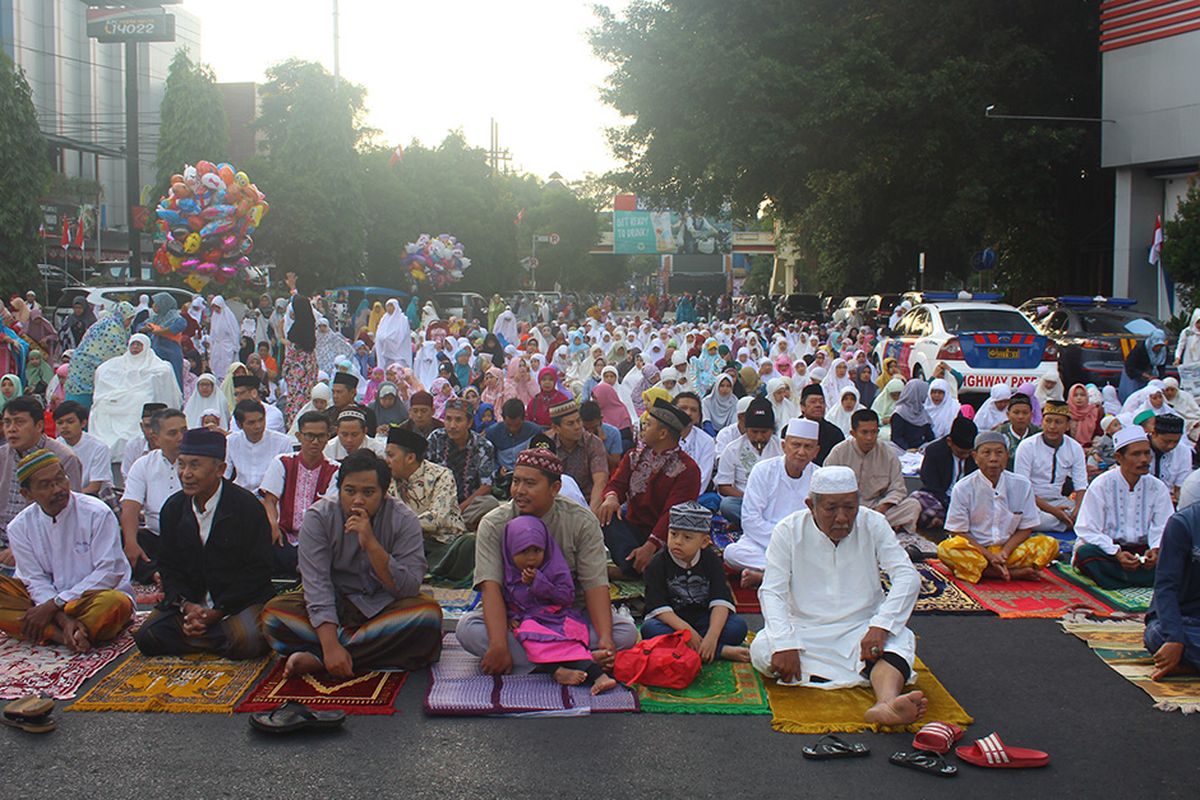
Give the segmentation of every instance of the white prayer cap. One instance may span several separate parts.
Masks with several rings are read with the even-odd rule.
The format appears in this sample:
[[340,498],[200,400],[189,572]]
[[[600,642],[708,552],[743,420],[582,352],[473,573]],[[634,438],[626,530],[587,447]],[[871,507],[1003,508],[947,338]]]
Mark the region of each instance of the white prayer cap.
[[754,397],[750,395],[746,395],[738,400],[736,408],[736,413],[740,415],[746,413],[751,402],[753,401]]
[[1107,434],[1109,427],[1115,422],[1119,422],[1118,418],[1114,415],[1108,414],[1101,419],[1100,426],[1101,431]]
[[1141,426],[1133,425],[1122,427],[1114,437],[1115,450],[1119,451],[1130,444],[1149,440],[1144,430]]
[[842,466],[828,466],[819,468],[813,473],[810,485],[810,495],[822,495],[856,493],[858,489],[858,483],[855,473],[850,467]]
[[816,421],[802,418],[797,418],[789,421],[785,434],[786,437],[795,437],[813,440],[818,440],[820,431],[819,425]]
[[667,367],[660,374],[660,380],[664,382],[669,380],[676,381],[680,380],[680,373],[672,367]]
[[687,354],[681,350],[676,350],[672,357],[672,365],[680,365],[687,364],[688,362]]

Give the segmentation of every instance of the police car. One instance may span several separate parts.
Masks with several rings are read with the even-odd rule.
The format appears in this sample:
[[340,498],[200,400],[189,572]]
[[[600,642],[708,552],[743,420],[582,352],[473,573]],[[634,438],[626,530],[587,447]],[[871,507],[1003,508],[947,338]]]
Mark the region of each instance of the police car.
[[890,336],[881,339],[873,355],[880,366],[886,358],[896,358],[902,377],[930,380],[937,364],[943,362],[964,377],[959,393],[984,394],[1001,382],[1015,387],[1038,378],[1047,367],[1056,365],[1058,354],[1057,346],[1036,330],[1029,320],[1016,307],[995,302],[1001,296],[993,294],[940,293],[925,292],[921,300],[900,321]]

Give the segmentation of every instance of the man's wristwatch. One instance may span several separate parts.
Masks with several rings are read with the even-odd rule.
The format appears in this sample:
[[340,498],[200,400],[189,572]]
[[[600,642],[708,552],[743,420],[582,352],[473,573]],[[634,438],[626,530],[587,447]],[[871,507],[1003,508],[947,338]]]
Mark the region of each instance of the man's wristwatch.
[[53,599],[56,607],[60,610],[64,609],[67,602],[60,596],[56,595]]

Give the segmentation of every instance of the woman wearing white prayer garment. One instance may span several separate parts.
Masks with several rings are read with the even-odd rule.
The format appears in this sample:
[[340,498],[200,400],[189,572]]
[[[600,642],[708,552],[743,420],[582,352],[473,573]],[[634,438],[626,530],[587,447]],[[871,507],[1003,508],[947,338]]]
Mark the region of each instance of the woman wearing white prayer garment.
[[827,408],[831,408],[838,403],[843,389],[849,386],[853,386],[853,380],[850,375],[848,364],[844,359],[838,358],[833,361],[821,382],[822,389],[825,395]]
[[983,431],[992,430],[1007,421],[1007,406],[1012,394],[1012,390],[1008,383],[995,384],[991,389],[989,398],[982,404],[976,414],[974,421],[978,430]]
[[170,364],[157,356],[151,348],[149,338],[143,334],[134,334],[130,339],[126,353],[102,363],[96,370],[94,396],[89,425],[92,433],[110,446],[115,454],[121,454],[127,440],[144,436],[140,425],[142,408],[146,403],[163,403],[169,408],[181,408],[182,394]]
[[859,403],[859,393],[857,388],[853,386],[843,388],[837,402],[827,410],[825,419],[842,430],[843,434],[849,436],[851,429],[851,418],[854,412],[864,407]]
[[766,396],[771,403],[775,416],[776,433],[782,435],[789,421],[800,416],[800,408],[792,397],[793,392],[790,380],[784,377],[780,376],[767,381]]
[[[915,637],[907,625],[919,594],[921,579],[883,515],[859,506],[857,481],[851,468],[834,466],[820,468],[813,475],[806,509],[787,517],[775,527],[767,553],[767,564],[759,594],[765,626],[751,644],[751,662],[759,671],[801,691],[871,685],[876,700],[863,717],[869,722],[883,724],[912,724],[924,714],[928,702],[920,690],[902,693],[906,683],[914,681]],[[885,571],[892,581],[885,594],[878,578]]]
[[412,367],[413,361],[411,327],[408,319],[397,299],[389,299],[385,306],[385,312],[376,329],[374,347],[376,355],[376,366],[383,368],[398,363],[406,367]]
[[240,346],[240,326],[235,315],[222,296],[218,295],[212,299],[211,305],[209,347],[209,362],[210,372],[215,375],[225,375],[231,365],[237,360]]
[[958,401],[951,396],[949,386],[945,379],[936,378],[929,385],[929,396],[926,401],[925,406],[931,421],[935,438],[940,438],[949,434],[954,418],[958,416],[961,407]]
[[204,373],[197,378],[195,390],[185,404],[183,410],[186,416],[189,428],[203,427],[202,418],[203,412],[210,409],[216,410],[220,419],[219,427],[228,431],[228,423],[230,417],[224,394],[220,390],[216,376],[211,373]]
[[1049,366],[1043,373],[1037,383],[1035,391],[1035,396],[1038,402],[1043,407],[1048,400],[1065,402],[1065,388],[1056,366]]

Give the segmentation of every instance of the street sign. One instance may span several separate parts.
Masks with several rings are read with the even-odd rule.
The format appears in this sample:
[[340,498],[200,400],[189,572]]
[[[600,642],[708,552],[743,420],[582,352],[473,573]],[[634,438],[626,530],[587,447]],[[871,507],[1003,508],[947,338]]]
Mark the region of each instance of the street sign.
[[160,8],[145,9],[115,8],[89,8],[87,12],[87,34],[102,43],[145,42],[170,42],[175,40],[175,16]]
[[551,233],[548,238],[549,244],[553,245],[557,245],[560,241],[560,236],[556,233]]
[[529,266],[532,269],[537,269],[540,263],[539,259],[535,257],[528,258]]

